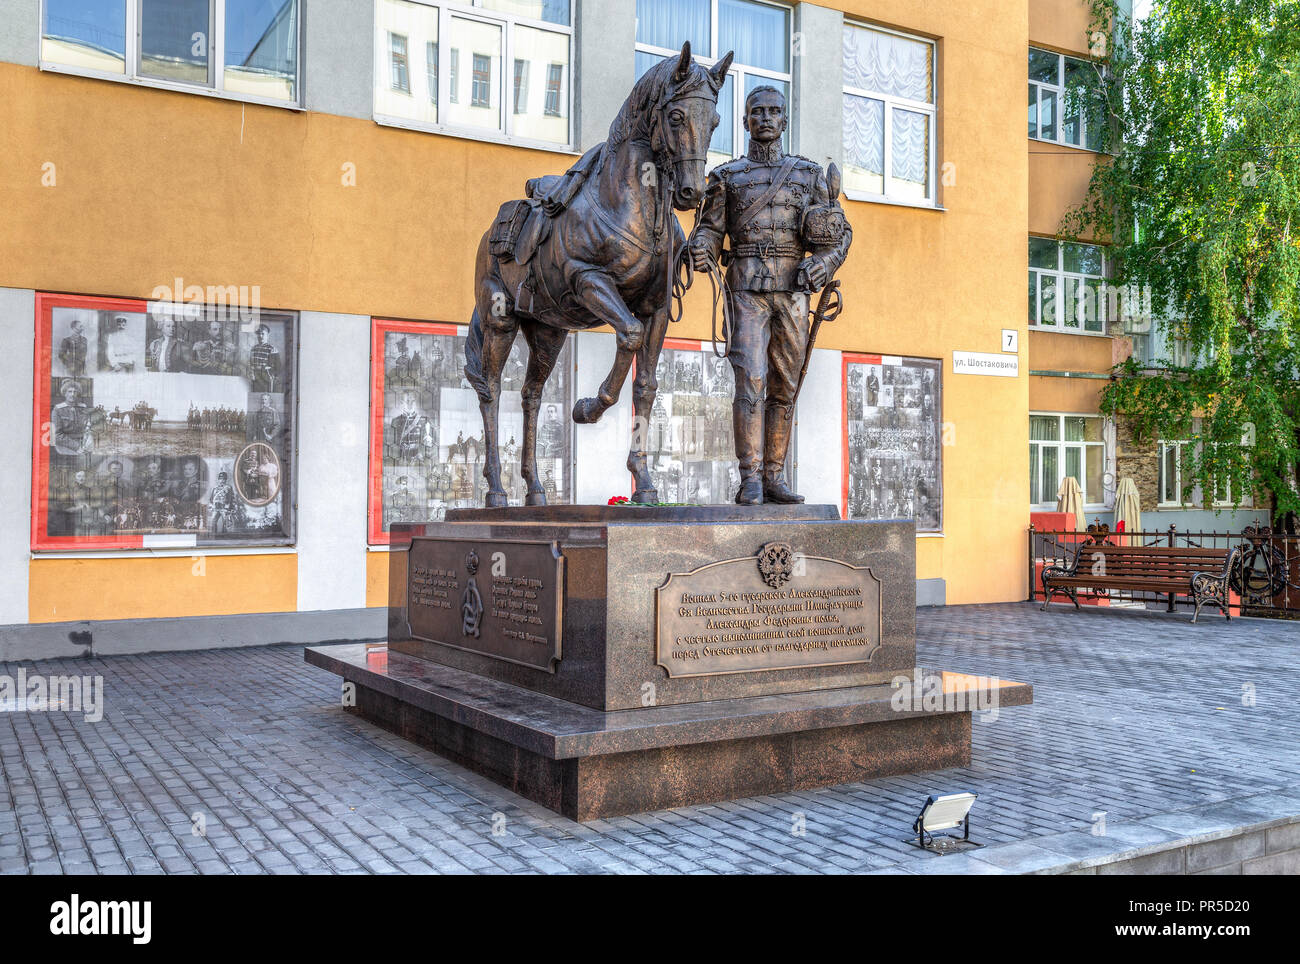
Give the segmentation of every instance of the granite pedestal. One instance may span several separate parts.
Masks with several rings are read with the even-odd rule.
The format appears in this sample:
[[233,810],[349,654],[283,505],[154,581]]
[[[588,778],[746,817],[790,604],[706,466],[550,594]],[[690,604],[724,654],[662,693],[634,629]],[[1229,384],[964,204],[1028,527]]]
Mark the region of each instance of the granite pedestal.
[[641,507],[559,506],[449,511],[447,520],[415,534],[409,549],[390,552],[389,640],[386,652],[353,645],[309,648],[306,661],[341,675],[356,687],[351,711],[577,820],[856,781],[889,774],[968,764],[972,710],[1029,703],[1033,689],[1025,684],[915,667],[915,534],[911,521],[841,521],[834,506],[741,506]]

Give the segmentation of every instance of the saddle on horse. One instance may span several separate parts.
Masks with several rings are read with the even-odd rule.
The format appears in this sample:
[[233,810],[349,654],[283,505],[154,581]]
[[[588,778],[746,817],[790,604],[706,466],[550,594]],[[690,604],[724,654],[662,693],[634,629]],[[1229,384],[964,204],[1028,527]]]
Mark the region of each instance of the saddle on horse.
[[529,179],[525,186],[526,199],[509,201],[502,205],[493,224],[489,238],[489,251],[495,257],[525,265],[529,263],[538,248],[550,234],[553,219],[570,204],[588,178],[597,169],[602,144],[592,148],[563,175],[550,175]]
[[490,253],[499,260],[502,279],[513,298],[515,310],[558,327],[594,327],[600,323],[578,305],[571,292],[563,292],[557,297],[548,286],[544,273],[534,259],[540,247],[551,235],[555,218],[568,208],[590,178],[601,166],[602,144],[592,148],[565,173],[529,179],[526,183],[526,199],[506,202],[499,210],[488,239]]

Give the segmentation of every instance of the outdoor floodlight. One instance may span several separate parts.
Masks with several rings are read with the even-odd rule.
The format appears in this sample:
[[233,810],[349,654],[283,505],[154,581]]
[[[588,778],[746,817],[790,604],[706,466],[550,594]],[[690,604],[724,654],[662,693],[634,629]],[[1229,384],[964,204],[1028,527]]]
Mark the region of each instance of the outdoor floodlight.
[[[970,846],[983,846],[969,840],[969,812],[978,796],[972,792],[958,792],[947,794],[929,796],[912,828],[917,837],[915,843],[924,849],[932,849],[941,853],[955,846],[947,841],[957,841]],[[959,838],[954,834],[945,835],[946,841],[936,844],[933,832],[958,828],[963,827],[963,836]]]

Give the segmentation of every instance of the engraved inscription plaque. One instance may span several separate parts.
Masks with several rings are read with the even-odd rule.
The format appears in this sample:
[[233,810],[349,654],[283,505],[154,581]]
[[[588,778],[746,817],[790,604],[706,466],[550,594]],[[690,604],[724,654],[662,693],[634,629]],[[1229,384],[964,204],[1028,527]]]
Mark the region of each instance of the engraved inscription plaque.
[[685,573],[673,573],[655,590],[657,663],[673,678],[868,662],[879,647],[882,633],[881,583],[869,569],[828,558],[802,555],[783,543],[768,543],[754,556],[719,561]]
[[552,673],[561,657],[562,604],[564,587],[564,559],[554,541],[513,541],[509,540],[415,537],[409,551],[407,586],[408,620],[412,637],[524,665]]

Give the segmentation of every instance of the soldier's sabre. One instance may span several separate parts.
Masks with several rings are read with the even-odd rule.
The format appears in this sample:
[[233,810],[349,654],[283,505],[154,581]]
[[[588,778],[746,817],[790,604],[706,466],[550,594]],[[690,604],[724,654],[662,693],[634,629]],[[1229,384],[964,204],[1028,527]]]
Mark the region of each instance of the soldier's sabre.
[[841,313],[843,305],[839,279],[833,279],[821,291],[817,307],[814,312],[809,334],[805,356],[795,388],[796,398],[801,389],[809,367],[818,330],[824,321],[833,321]]
[[[839,279],[828,279],[820,294],[817,306],[814,312],[808,338],[805,355],[795,389],[795,398],[799,394],[808,371],[817,334],[822,323],[835,320],[842,311],[843,303]],[[841,179],[839,169],[832,162],[827,172],[829,203],[825,208],[816,213],[833,220],[833,212],[843,217],[839,201]],[[799,280],[807,285],[808,279],[801,269]]]

